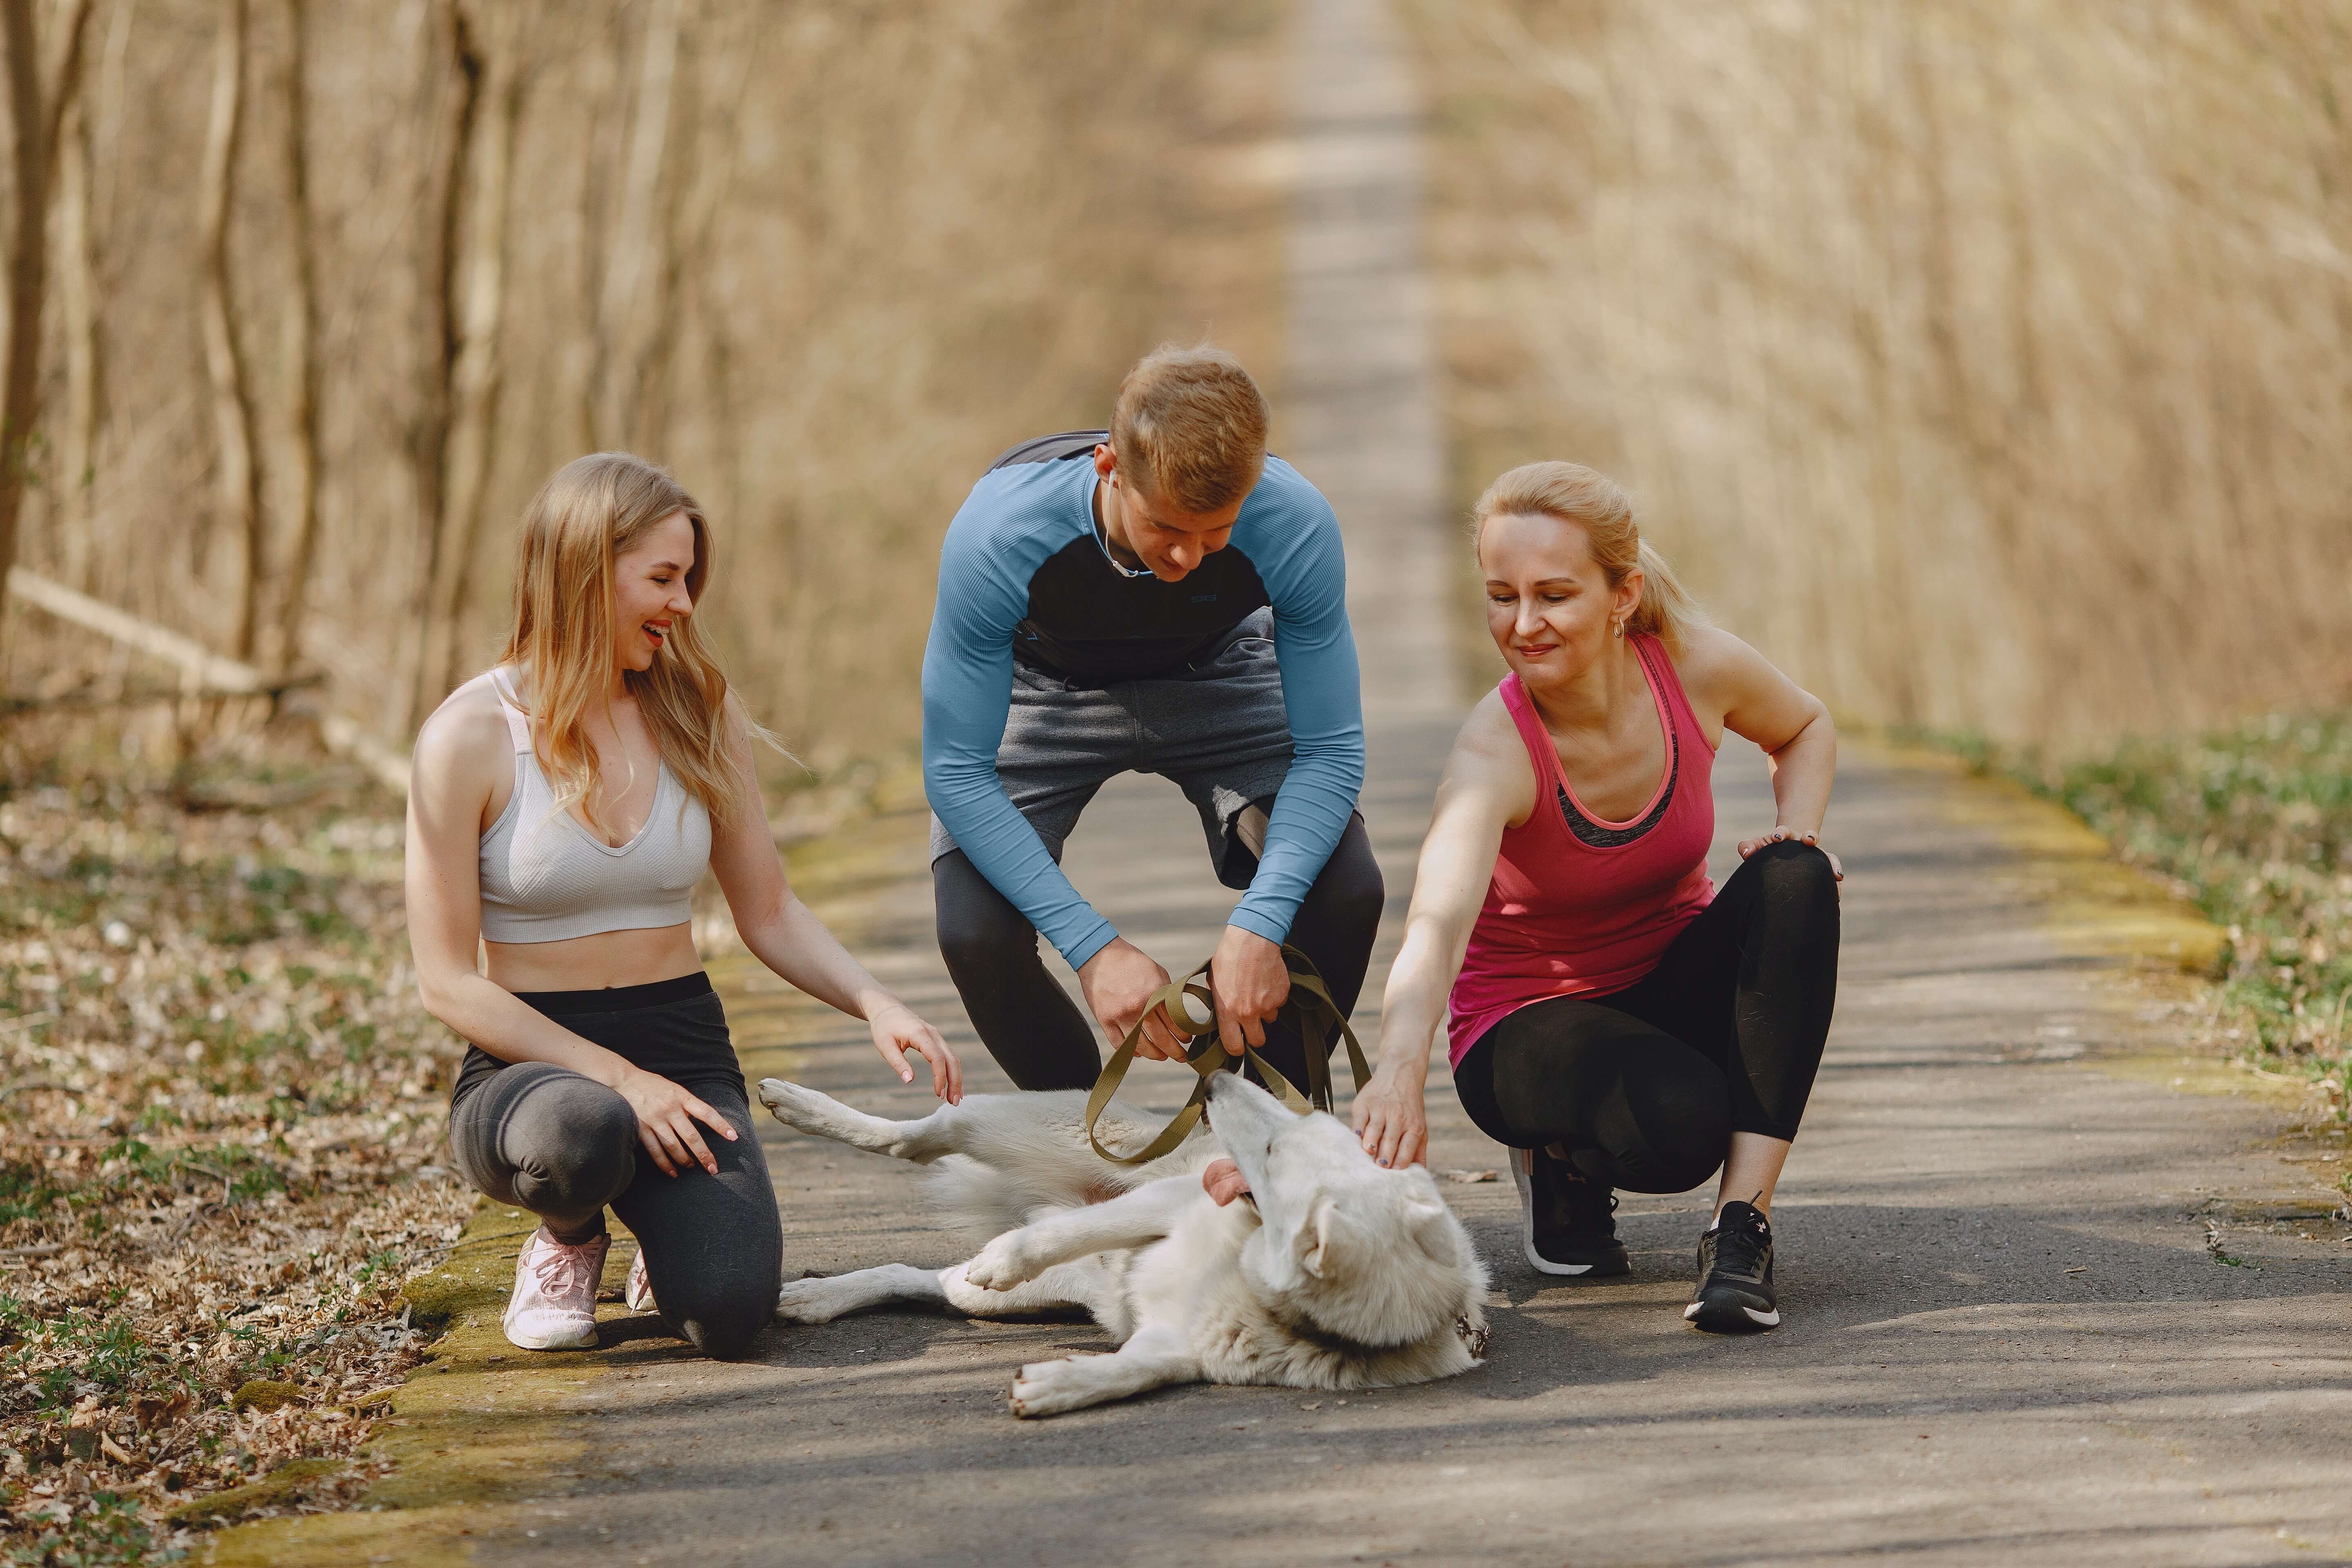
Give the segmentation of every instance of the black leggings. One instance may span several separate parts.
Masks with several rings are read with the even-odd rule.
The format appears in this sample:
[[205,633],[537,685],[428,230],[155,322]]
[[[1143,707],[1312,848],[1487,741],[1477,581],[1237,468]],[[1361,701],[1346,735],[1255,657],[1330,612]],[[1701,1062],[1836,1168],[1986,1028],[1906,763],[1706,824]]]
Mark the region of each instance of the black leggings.
[[[938,935],[944,958],[978,1036],[1016,1086],[1024,1090],[1088,1089],[1103,1066],[1097,1030],[1044,966],[1035,931],[1015,907],[956,849],[933,863]],[[1354,816],[1301,904],[1287,940],[1312,960],[1343,1012],[1351,1010],[1360,991],[1385,898],[1382,879],[1360,816]],[[1288,1012],[1267,1028],[1264,1056],[1295,1084],[1305,1085],[1305,1047]],[[1236,839],[1232,851],[1233,872],[1245,887],[1257,861]]]
[[1735,1131],[1793,1141],[1821,1060],[1833,1007],[1840,922],[1835,879],[1824,852],[1785,840],[1757,850],[1720,889],[1714,901],[1676,937],[1655,969],[1631,988],[1599,998],[1556,998],[1519,1008],[1478,1037],[1455,1069],[1454,1081],[1464,1110],[1487,1135],[1512,1148],[1562,1146],[1578,1170],[1599,1183],[1636,1192],[1675,1193],[1699,1186],[1721,1165]]
[[519,997],[573,1032],[690,1090],[719,1111],[738,1134],[731,1142],[706,1127],[701,1134],[719,1170],[715,1177],[694,1163],[667,1177],[643,1152],[635,1112],[620,1094],[576,1072],[540,1061],[506,1065],[477,1048],[469,1051],[454,1094],[448,1135],[457,1166],[485,1194],[539,1215],[556,1240],[575,1245],[604,1233],[607,1204],[639,1240],[661,1317],[672,1331],[714,1359],[740,1358],[775,1310],[782,1272],[781,1217],[720,1003],[703,973],[676,980],[595,991],[519,994]]

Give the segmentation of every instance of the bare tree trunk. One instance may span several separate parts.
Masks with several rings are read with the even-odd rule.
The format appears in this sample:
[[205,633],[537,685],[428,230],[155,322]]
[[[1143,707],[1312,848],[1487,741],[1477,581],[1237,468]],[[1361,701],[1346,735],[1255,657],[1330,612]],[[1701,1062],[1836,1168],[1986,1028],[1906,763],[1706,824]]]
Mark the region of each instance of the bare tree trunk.
[[235,190],[246,72],[247,0],[220,0],[215,41],[213,92],[199,183],[200,315],[216,439],[220,519],[238,542],[243,563],[233,649],[239,661],[250,661],[258,635],[267,568],[262,503],[263,478],[247,363],[237,334],[228,254],[228,231]]
[[459,683],[468,658],[465,634],[473,602],[479,537],[495,453],[504,368],[500,342],[505,303],[504,283],[510,248],[510,174],[519,124],[530,74],[520,55],[530,24],[530,8],[511,2],[488,13],[483,29],[488,119],[467,176],[463,301],[458,352],[451,374],[451,406],[445,468],[447,486],[443,542],[436,552],[437,574],[430,613],[438,659],[426,665],[444,694]]
[[94,230],[102,247],[112,234],[121,184],[122,121],[127,97],[127,56],[139,0],[117,0],[111,8],[97,74],[92,152],[93,174],[92,201]]
[[308,0],[283,0],[289,39],[285,142],[293,288],[283,314],[285,356],[293,394],[294,458],[292,529],[278,582],[270,667],[282,672],[292,668],[300,661],[302,631],[319,531],[319,492],[321,458],[319,348],[320,310],[309,181],[307,46]]
[[[746,33],[716,42],[730,66],[690,86],[687,156],[705,178],[690,215],[677,226],[682,242],[672,248],[685,257],[706,258],[719,254],[722,216],[730,208],[743,140],[740,132],[751,82],[758,69],[770,23],[764,13],[756,13]],[[716,268],[705,264],[688,269],[675,258],[671,268],[674,293],[690,294],[690,303],[677,309],[682,320],[690,310],[699,328],[705,361],[697,390],[704,399],[703,421],[713,443],[726,516],[742,517],[746,490],[741,407],[736,387],[733,324],[718,300]]]
[[428,51],[430,75],[454,67],[455,98],[436,151],[440,153],[427,194],[434,223],[422,261],[426,348],[411,437],[421,550],[410,616],[418,635],[400,723],[403,733],[413,733],[427,705],[442,694],[433,688],[439,672],[432,623],[435,586],[440,580],[448,488],[446,465],[453,405],[452,383],[460,343],[455,296],[465,182],[478,124],[484,64],[471,25],[456,0],[444,0],[442,17],[449,31],[448,56]]
[[47,286],[47,213],[63,110],[80,77],[80,58],[91,0],[68,0],[60,19],[61,65],[50,75],[55,87],[45,92],[34,0],[0,0],[0,34],[5,34],[13,142],[15,211],[7,254],[8,321],[4,389],[0,389],[0,580],[15,566],[18,550],[18,527],[40,397],[41,319]]
[[100,366],[92,190],[94,168],[89,117],[82,95],[77,94],[60,133],[58,211],[59,291],[63,316],[67,377],[67,411],[60,446],[55,515],[63,574],[68,584],[88,591],[94,555],[92,489],[95,479]]
[[667,155],[680,22],[680,0],[653,0],[640,52],[641,68],[625,184],[599,312],[598,330],[604,361],[596,406],[595,438],[601,447],[621,446],[637,438],[640,405],[650,345],[659,324],[646,298],[663,263],[656,249],[663,231],[660,177]]

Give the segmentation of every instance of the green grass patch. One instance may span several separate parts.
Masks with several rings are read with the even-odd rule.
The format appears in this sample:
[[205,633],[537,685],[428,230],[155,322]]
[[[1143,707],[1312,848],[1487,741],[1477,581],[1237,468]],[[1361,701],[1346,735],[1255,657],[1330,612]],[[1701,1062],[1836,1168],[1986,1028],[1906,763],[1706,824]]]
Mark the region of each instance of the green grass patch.
[[2263,716],[2229,730],[2191,737],[2132,740],[2089,756],[2001,747],[1973,737],[1916,736],[1964,756],[1978,771],[2007,774],[2072,811],[2109,841],[2120,858],[2171,879],[2208,918],[2229,931],[2230,946],[2215,1023],[2218,1034],[2248,1066],[2307,1079],[2327,1096],[2338,1123],[2352,1118],[2352,710]]

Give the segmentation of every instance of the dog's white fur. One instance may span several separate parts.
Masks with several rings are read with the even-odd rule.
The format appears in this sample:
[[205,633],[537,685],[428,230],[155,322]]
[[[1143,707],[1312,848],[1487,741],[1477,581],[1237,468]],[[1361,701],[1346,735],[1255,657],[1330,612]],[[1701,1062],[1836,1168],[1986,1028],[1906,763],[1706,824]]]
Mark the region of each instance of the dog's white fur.
[[[1341,1391],[1431,1381],[1474,1368],[1486,1340],[1485,1266],[1425,1169],[1381,1170],[1345,1126],[1325,1113],[1298,1118],[1254,1084],[1226,1073],[1211,1085],[1213,1131],[1142,1167],[1118,1166],[1094,1154],[1084,1133],[1082,1092],[974,1095],[914,1121],[869,1117],[805,1087],[771,1079],[759,1085],[760,1099],[787,1126],[933,1167],[934,1197],[950,1215],[993,1237],[974,1258],[938,1272],[895,1265],[783,1285],[778,1315],[805,1324],[896,1301],[943,1306],[980,1318],[1084,1310],[1120,1344],[1117,1352],[1024,1365],[1009,1395],[1015,1415],[1040,1417],[1129,1396],[1160,1385],[1200,1381]],[[1202,1170],[1221,1153],[1236,1161],[1255,1200],[1218,1206],[1202,1187]],[[1145,1129],[1115,1104],[1101,1122],[1106,1144],[1139,1141]]]

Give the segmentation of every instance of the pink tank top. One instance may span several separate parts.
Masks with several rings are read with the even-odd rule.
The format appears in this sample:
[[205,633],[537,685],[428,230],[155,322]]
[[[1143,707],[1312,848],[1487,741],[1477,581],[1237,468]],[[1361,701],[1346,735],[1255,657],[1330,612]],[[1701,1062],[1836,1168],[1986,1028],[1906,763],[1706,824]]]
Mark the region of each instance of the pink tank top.
[[1516,672],[1506,677],[1498,689],[1527,748],[1538,782],[1538,803],[1526,823],[1503,834],[1493,877],[1450,999],[1449,1059],[1457,1065],[1474,1042],[1504,1016],[1533,1002],[1560,996],[1601,995],[1626,989],[1650,973],[1675,938],[1713,898],[1705,861],[1715,830],[1710,773],[1714,756],[1663,646],[1652,636],[1633,638],[1666,739],[1666,765],[1653,800],[1629,822],[1610,822],[1584,810],[1560,772],[1552,742]]

